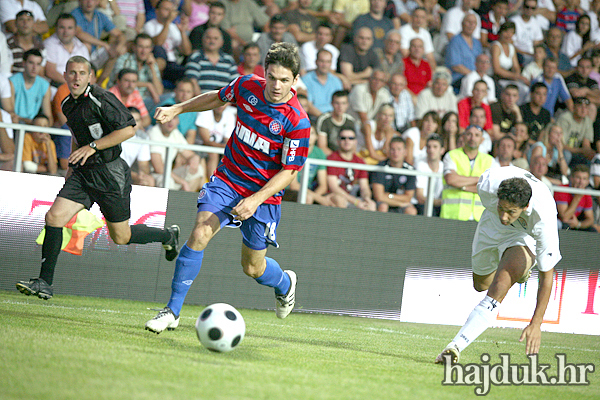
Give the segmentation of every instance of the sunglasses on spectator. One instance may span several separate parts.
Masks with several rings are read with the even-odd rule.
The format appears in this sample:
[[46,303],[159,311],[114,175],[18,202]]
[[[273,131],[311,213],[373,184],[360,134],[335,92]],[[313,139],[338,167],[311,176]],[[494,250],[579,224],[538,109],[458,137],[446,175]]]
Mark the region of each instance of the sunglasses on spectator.
[[344,137],[339,137],[340,140],[355,140],[356,138],[357,137],[352,137],[342,136]]

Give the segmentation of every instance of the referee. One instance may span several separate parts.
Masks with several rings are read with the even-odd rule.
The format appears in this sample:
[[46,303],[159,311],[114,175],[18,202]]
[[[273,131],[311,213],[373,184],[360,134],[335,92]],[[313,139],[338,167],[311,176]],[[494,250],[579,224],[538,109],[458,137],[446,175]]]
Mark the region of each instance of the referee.
[[88,209],[97,202],[106,220],[110,236],[116,244],[161,242],[166,251],[167,260],[172,261],[178,254],[179,227],[174,225],[167,229],[152,228],[142,224],[129,226],[130,210],[131,176],[127,163],[120,158],[121,148],[120,143],[134,136],[135,119],[124,105],[111,93],[95,85],[90,85],[91,67],[87,58],[75,56],[68,60],[64,74],[70,93],[62,102],[62,109],[72,134],[72,150],[68,159],[69,165],[64,185],[45,217],[46,232],[42,248],[42,260],[40,276],[26,281],[21,281],[16,284],[18,290],[27,295],[35,295],[48,301],[53,295],[52,285],[55,268],[62,243],[62,229],[72,217],[84,208]]

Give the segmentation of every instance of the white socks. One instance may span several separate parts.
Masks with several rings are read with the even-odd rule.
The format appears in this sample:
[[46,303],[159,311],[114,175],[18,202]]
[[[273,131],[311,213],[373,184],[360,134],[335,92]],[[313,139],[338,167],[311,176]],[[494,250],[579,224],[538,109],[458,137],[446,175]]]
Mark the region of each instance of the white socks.
[[462,351],[489,327],[496,317],[500,303],[487,295],[474,309],[469,316],[466,322],[453,340],[449,345],[455,344],[458,347],[459,351]]

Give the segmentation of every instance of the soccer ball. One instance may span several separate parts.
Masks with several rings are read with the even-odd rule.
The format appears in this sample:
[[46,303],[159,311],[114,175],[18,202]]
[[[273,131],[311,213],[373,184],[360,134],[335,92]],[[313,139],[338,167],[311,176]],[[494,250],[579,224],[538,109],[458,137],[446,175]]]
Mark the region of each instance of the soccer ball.
[[217,352],[228,352],[233,350],[240,344],[244,337],[245,331],[245,323],[241,314],[231,305],[224,303],[217,303],[209,306],[204,309],[196,321],[196,330],[199,341],[209,350]]

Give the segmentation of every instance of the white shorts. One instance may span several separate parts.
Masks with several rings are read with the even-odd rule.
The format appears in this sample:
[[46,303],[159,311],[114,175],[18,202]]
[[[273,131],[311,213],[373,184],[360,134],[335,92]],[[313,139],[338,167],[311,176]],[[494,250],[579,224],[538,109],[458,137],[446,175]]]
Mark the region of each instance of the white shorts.
[[[478,224],[474,238],[472,248],[472,269],[474,274],[485,276],[497,270],[501,257],[506,249],[515,246],[525,246],[529,248],[532,254],[536,255],[536,243],[534,238],[524,231],[510,226],[506,226],[501,223],[499,217],[491,212],[485,210],[482,215]],[[532,267],[537,264],[534,257],[534,263]]]

